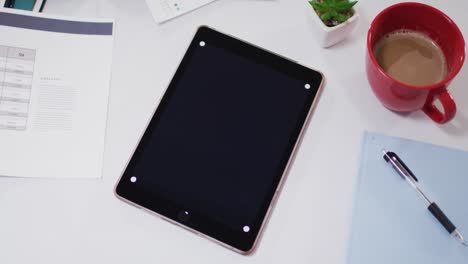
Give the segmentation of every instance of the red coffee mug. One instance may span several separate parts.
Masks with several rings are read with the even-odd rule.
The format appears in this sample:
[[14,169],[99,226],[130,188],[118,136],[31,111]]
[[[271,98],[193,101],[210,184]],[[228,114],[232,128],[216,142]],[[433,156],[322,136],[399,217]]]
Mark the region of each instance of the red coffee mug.
[[[374,93],[384,106],[392,110],[400,112],[408,112],[422,109],[435,122],[442,124],[448,122],[456,115],[456,104],[447,89],[448,85],[461,69],[465,58],[465,43],[461,32],[454,22],[446,15],[437,9],[426,4],[408,2],[391,6],[379,13],[372,23],[368,32],[366,64],[367,77]],[[400,82],[387,74],[379,65],[373,53],[373,47],[384,35],[400,29],[412,30],[425,34],[438,44],[444,53],[447,65],[447,75],[444,80],[434,84],[425,86],[414,86]],[[434,104],[435,99],[440,100],[444,111],[440,111]]]

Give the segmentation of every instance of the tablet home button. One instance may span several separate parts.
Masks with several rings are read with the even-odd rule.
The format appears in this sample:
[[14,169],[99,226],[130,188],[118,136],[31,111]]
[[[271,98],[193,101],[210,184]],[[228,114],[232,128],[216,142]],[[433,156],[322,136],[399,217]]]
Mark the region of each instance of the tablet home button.
[[178,213],[178,217],[179,221],[184,222],[188,222],[188,221],[190,218],[189,212],[187,211],[181,211]]

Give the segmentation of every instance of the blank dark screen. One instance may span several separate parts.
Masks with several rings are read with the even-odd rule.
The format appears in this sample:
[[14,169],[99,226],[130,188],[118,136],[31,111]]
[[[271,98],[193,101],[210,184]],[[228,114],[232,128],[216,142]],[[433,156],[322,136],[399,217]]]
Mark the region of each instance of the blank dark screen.
[[293,78],[271,68],[229,51],[206,43],[203,47],[196,43],[196,47],[174,85],[170,98],[159,114],[159,120],[152,132],[133,173],[138,179],[138,185],[191,212],[208,217],[235,230],[242,230],[244,226],[251,226],[257,217],[262,206],[269,202],[268,193],[275,187],[280,173],[281,162],[288,147],[292,136],[300,121],[301,116],[311,92],[305,88],[306,81]]

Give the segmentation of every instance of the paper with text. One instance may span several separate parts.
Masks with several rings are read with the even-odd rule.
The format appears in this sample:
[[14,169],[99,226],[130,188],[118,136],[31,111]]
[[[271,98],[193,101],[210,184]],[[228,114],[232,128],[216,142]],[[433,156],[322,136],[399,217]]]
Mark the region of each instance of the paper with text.
[[0,176],[63,178],[97,178],[101,176],[107,113],[113,41],[113,22],[108,20],[98,21],[75,20],[60,17],[41,15],[17,11],[2,11],[0,17],[0,111]]
[[171,19],[187,13],[199,8],[217,0],[145,0],[153,16],[157,23],[161,23]]

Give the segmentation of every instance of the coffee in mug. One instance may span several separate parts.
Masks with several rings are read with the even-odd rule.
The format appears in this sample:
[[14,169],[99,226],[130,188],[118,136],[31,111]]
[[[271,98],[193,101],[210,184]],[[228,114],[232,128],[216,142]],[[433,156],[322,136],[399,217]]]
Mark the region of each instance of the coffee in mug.
[[398,30],[385,35],[373,48],[374,55],[378,63],[382,68],[386,72],[395,79],[403,83],[415,86],[424,86],[434,84],[440,82],[446,77],[447,71],[446,61],[442,49],[430,38],[424,34],[416,31],[402,30]]
[[407,112],[422,110],[426,115],[439,124],[447,123],[456,115],[456,104],[448,89],[451,82],[460,71],[463,65],[465,57],[465,42],[461,32],[453,20],[439,10],[426,4],[411,2],[404,2],[387,7],[376,16],[372,22],[367,37],[366,72],[370,86],[375,95],[385,107],[394,111]]

